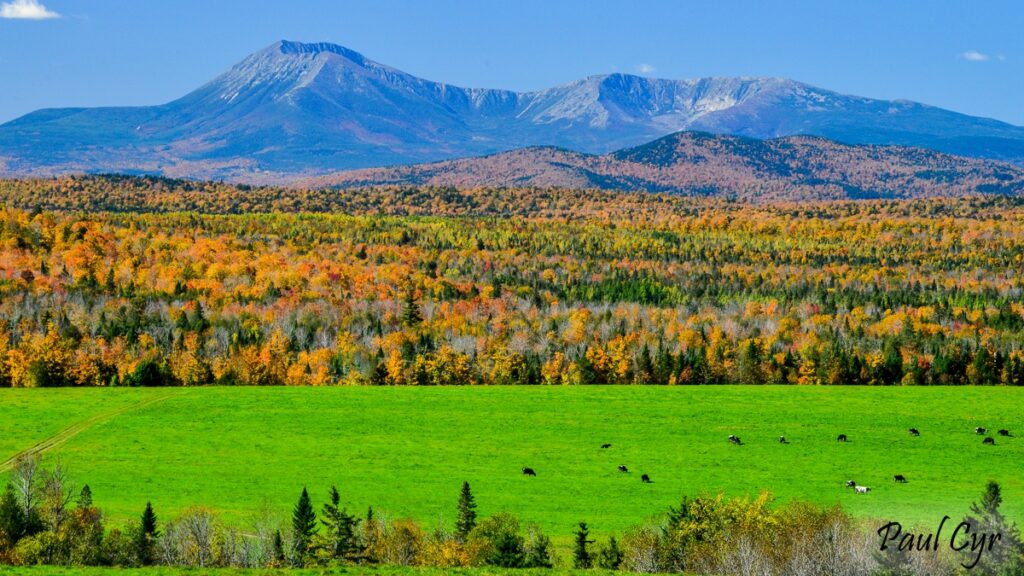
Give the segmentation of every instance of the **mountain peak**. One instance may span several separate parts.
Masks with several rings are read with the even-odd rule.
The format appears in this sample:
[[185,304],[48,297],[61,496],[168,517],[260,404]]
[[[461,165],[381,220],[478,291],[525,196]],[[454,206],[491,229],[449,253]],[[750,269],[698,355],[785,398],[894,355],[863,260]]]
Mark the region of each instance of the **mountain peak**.
[[638,145],[683,129],[760,138],[812,134],[854,144],[902,144],[1024,163],[1024,128],[925,106],[848,96],[790,80],[766,77],[713,77],[673,80],[619,73],[596,75],[534,92],[465,88],[423,79],[369,59],[354,50],[333,43],[281,40],[250,55],[207,84],[177,100],[156,107],[45,110],[0,126],[0,170],[9,173],[55,173],[83,170],[160,172],[165,174],[242,179],[253,173],[314,174],[345,169],[431,161],[494,153],[526,146],[549,145],[598,154]]
[[270,47],[271,50],[275,50],[284,55],[317,55],[325,53],[338,55],[361,64],[365,64],[367,60],[363,55],[353,50],[337,44],[325,42],[307,43],[285,40],[281,40]]

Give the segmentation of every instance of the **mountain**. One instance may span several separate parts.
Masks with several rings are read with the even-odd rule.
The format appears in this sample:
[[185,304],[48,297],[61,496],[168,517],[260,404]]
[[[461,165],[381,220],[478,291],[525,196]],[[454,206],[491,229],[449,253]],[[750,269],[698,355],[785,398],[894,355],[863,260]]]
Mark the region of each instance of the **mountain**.
[[531,146],[556,146],[599,155],[683,130],[695,130],[765,139],[794,135],[815,135],[853,144],[899,144],[1024,164],[1024,128],[915,103],[851,97],[780,78],[706,78],[691,80],[663,80],[620,74],[594,76],[534,93],[462,88],[417,78],[334,44],[311,44],[283,41],[253,54],[209,83],[173,102],[150,107],[48,109],[34,112],[0,126],[0,174],[17,175],[112,171],[251,181],[279,181],[347,169],[424,162],[493,153]]
[[796,136],[765,140],[682,131],[641,146],[602,155],[594,155],[547,147],[532,147],[487,156],[416,165],[355,170],[298,181],[297,185],[309,187],[333,186],[346,188],[399,185],[469,188],[494,187],[593,188],[638,191],[664,191],[695,195],[732,197],[748,201],[942,197],[987,194],[1024,195],[1024,169],[1014,165],[901,146],[846,145],[818,137]]

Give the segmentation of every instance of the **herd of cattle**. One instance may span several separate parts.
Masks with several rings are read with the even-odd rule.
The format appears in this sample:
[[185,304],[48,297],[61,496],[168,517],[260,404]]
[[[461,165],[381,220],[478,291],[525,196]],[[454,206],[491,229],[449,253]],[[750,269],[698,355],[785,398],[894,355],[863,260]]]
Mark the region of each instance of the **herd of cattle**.
[[[985,436],[982,443],[986,445],[995,445],[995,438],[986,435],[989,430],[981,426],[974,429],[975,434]],[[847,480],[844,486],[854,489],[857,494],[866,494],[872,490],[868,487],[859,485],[853,480]],[[744,444],[738,436],[730,434],[727,438],[730,443],[738,446]],[[907,483],[906,477],[902,474],[896,474],[892,477],[896,483]],[[524,467],[521,472],[527,476],[537,476],[536,471],[529,467]],[[920,437],[920,431],[914,427],[907,429],[910,436]],[[1010,437],[1011,435],[1008,429],[999,429],[996,434],[1003,437]],[[848,442],[847,434],[840,434],[836,437],[838,442]],[[648,474],[644,473],[640,476],[643,483],[652,483]],[[620,464],[617,468],[620,473],[629,473],[628,467]],[[779,444],[790,444],[784,436],[780,436],[778,440]],[[610,449],[612,446],[609,442],[601,445],[602,450]]]

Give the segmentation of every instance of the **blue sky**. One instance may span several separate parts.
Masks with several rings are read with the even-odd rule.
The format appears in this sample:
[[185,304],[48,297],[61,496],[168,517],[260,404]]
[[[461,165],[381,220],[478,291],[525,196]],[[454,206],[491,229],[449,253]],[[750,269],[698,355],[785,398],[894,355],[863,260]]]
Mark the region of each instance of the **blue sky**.
[[279,40],[330,41],[352,48],[371,58],[425,78],[465,86],[529,90],[551,86],[591,74],[619,71],[669,78],[746,75],[783,76],[845,93],[888,99],[903,98],[1024,125],[1024,1],[749,1],[587,1],[387,0],[361,1],[277,0],[0,0],[0,122],[42,107],[158,104],[177,98],[217,75],[247,54]]

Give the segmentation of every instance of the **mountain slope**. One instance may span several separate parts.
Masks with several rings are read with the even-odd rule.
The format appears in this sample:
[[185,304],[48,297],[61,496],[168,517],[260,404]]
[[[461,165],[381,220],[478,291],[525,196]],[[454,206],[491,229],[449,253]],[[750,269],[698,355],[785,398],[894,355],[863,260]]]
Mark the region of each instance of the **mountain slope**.
[[592,155],[554,148],[534,147],[486,156],[419,165],[356,170],[299,181],[302,186],[360,187],[389,185],[448,186],[463,188],[492,187],[541,187],[586,188],[678,192],[683,194],[734,197],[746,200],[809,200],[855,198],[898,198],[941,197],[986,194],[1024,195],[1024,169],[1004,163],[954,156],[928,150],[895,146],[847,145],[816,137],[798,136],[764,140],[683,131],[637,147],[603,155]]
[[599,154],[649,141],[684,129],[762,138],[812,134],[850,143],[909,145],[1024,164],[1024,128],[909,102],[893,102],[848,96],[779,78],[707,78],[691,80],[662,80],[619,74],[594,76],[533,93],[462,88],[421,79],[376,62],[342,46],[282,41],[255,53],[199,89],[171,103],[153,107],[41,110],[0,126],[0,172],[8,174],[115,171],[258,181],[277,181],[346,169],[431,161],[504,151],[529,146],[555,146]]

